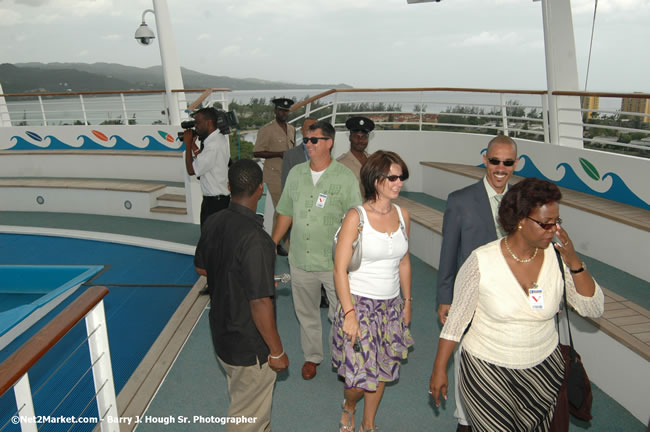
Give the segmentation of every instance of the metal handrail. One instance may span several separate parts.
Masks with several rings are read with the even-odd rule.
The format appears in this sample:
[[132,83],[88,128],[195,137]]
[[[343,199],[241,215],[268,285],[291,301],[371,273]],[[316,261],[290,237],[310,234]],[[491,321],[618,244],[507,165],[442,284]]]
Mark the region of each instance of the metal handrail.
[[475,88],[462,88],[440,87],[434,87],[432,88],[353,88],[331,89],[314,96],[292,106],[290,110],[292,112],[297,110],[313,102],[335,93],[353,93],[362,92],[366,93],[381,92],[443,92],[464,92],[506,94],[520,94],[543,95],[548,92],[541,90],[489,89]]
[[[37,92],[31,93],[10,93],[0,94],[0,97],[26,97],[49,96],[100,95],[138,94],[150,94],[165,93],[164,89],[154,89],[150,90],[128,90],[106,91],[78,92],[51,92],[41,93]],[[205,87],[200,89],[172,89],[171,93],[198,93],[206,91]],[[229,92],[232,90],[225,88],[210,88],[211,92]]]
[[8,390],[51,348],[59,341],[101,301],[108,293],[108,288],[101,286],[94,286],[89,288],[45,326],[40,330],[0,365],[0,396]]

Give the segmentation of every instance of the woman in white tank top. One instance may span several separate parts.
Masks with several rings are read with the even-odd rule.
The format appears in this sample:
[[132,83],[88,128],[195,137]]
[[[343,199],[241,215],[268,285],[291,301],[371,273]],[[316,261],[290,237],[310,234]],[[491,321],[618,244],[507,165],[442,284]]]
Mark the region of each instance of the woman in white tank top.
[[408,251],[408,239],[410,219],[407,211],[392,203],[398,196],[404,182],[408,177],[408,168],[396,152],[378,151],[371,155],[362,167],[360,175],[365,194],[361,214],[363,219],[362,246],[362,260],[359,269],[348,274],[347,270],[352,254],[352,243],[356,239],[361,216],[352,208],[344,218],[339,235],[334,264],[334,277],[339,304],[339,308],[333,323],[332,362],[338,373],[345,380],[343,410],[338,430],[345,432],[354,431],[355,420],[354,415],[357,402],[365,397],[363,417],[360,431],[368,432],[376,430],[374,420],[386,383],[397,380],[401,361],[405,359],[413,342],[408,326],[411,319],[411,269]]

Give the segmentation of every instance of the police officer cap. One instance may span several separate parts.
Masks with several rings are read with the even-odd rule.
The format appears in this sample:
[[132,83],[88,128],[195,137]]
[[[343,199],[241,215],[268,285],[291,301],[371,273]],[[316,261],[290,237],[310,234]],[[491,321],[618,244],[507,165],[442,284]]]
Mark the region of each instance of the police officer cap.
[[286,98],[276,98],[271,100],[271,101],[275,106],[275,107],[280,109],[289,110],[290,108],[294,103],[294,101],[290,99]]
[[361,131],[367,133],[371,132],[375,127],[374,122],[370,119],[366,117],[360,116],[349,117],[345,124],[346,126],[351,132]]

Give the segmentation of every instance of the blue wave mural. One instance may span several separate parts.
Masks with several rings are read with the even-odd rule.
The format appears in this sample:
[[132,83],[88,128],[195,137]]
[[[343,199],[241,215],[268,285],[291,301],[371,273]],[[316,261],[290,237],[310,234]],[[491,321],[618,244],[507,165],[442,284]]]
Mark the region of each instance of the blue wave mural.
[[11,136],[14,145],[8,149],[15,150],[38,150],[42,149],[57,150],[68,150],[77,149],[90,150],[105,149],[128,150],[178,151],[183,151],[183,145],[178,148],[173,148],[167,145],[167,141],[162,142],[150,135],[147,135],[142,138],[148,143],[143,147],[136,146],[127,141],[119,135],[111,135],[110,140],[114,139],[115,144],[107,142],[99,142],[88,135],[81,135],[77,136],[77,140],[82,142],[80,146],[71,145],[64,142],[55,136],[47,135],[44,139],[32,132],[26,134],[32,141],[47,143],[47,145],[38,145],[21,136]]
[[[564,162],[557,165],[556,170],[557,171],[563,168],[564,174],[560,180],[554,180],[544,175],[536,166],[533,161],[529,156],[524,154],[520,156],[524,163],[520,162],[518,166],[524,167],[514,172],[516,175],[524,177],[534,177],[553,182],[559,186],[615,201],[645,209],[650,211],[650,205],[633,193],[621,178],[616,173],[608,172],[603,175],[600,181],[604,181],[608,178],[612,178],[612,184],[608,190],[604,192],[600,192],[591,188],[578,177],[572,166]],[[485,164],[480,164],[479,167],[485,168]]]
[[14,146],[8,149],[15,150],[37,150],[46,148],[48,147],[40,146],[36,145],[19,136],[11,136],[11,140],[15,141]]
[[79,135],[76,140],[82,140],[82,145],[79,149],[87,150],[108,149],[113,149],[114,147],[107,145],[103,145],[96,142],[88,136],[84,135]]
[[183,146],[177,149],[175,148],[171,148],[166,145],[162,143],[152,136],[147,135],[147,136],[143,137],[148,140],[147,149],[154,150],[162,150],[177,151],[181,151],[183,150]]

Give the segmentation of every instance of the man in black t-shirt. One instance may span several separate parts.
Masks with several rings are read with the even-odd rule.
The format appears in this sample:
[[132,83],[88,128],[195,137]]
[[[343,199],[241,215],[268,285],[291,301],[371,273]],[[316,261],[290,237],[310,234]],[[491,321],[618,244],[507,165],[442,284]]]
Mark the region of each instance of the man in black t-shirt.
[[262,171],[253,160],[240,160],[233,164],[228,173],[231,202],[227,209],[210,216],[203,225],[194,260],[197,273],[207,276],[211,303],[209,316],[211,332],[215,351],[228,376],[230,400],[229,417],[246,417],[248,421],[235,425],[228,423],[226,431],[249,431],[270,430],[272,395],[277,372],[284,370],[290,365],[276,328],[274,268],[275,264],[275,246],[270,236],[264,231],[261,219],[254,213],[263,191]]

